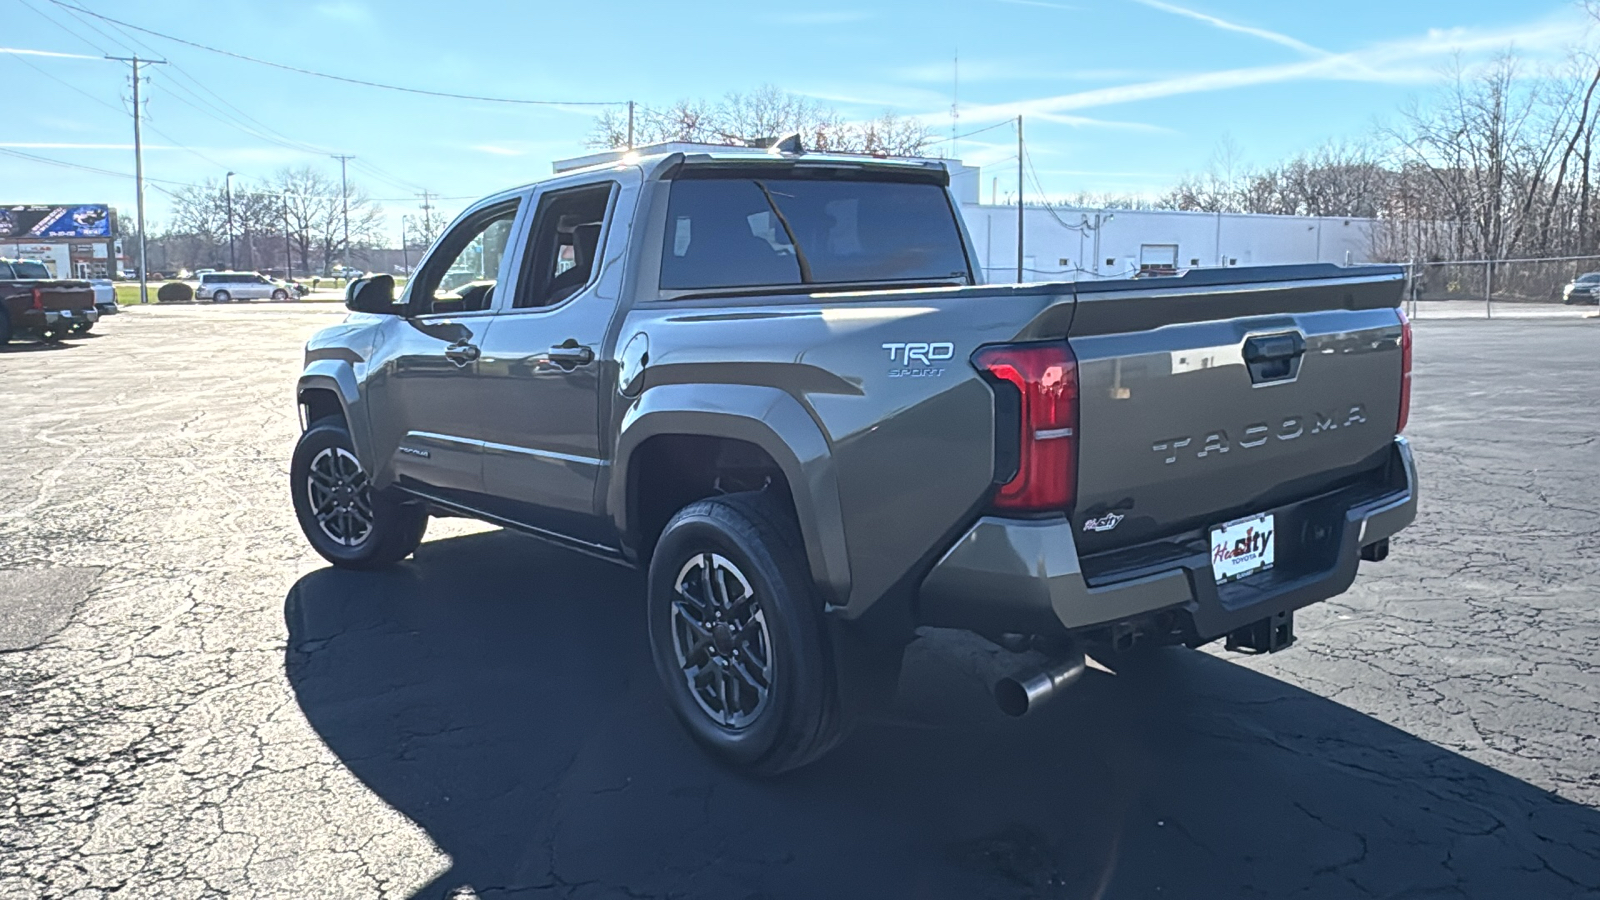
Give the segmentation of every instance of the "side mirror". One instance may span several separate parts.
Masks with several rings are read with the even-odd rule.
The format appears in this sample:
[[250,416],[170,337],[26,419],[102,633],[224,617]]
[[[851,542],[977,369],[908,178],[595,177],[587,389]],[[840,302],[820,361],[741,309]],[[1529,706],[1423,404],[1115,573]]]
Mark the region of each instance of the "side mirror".
[[399,314],[400,310],[395,305],[395,282],[392,276],[383,274],[356,279],[346,286],[345,306],[352,311],[365,313],[393,315]]

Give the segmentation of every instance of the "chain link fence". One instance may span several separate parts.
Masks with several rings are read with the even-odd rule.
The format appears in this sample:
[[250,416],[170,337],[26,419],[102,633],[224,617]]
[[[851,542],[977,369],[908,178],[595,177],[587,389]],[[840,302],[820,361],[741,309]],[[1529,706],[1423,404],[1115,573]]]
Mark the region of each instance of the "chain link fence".
[[[1537,259],[1487,260],[1415,263],[1408,266],[1409,273],[1406,294],[1407,311],[1415,318],[1572,317],[1594,312],[1596,300],[1600,298],[1600,256]],[[1594,272],[1594,291],[1579,278]]]

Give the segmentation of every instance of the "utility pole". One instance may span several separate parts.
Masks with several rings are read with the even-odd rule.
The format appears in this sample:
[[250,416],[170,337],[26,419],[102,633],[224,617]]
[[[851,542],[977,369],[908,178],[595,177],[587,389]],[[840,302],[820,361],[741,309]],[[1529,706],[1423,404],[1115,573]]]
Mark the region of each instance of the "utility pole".
[[1019,115],[1016,122],[1017,128],[1018,165],[1017,172],[1018,193],[1017,198],[1017,283],[1024,283],[1024,209],[1023,202],[1024,180],[1024,144],[1023,117]]
[[627,150],[634,150],[635,140],[635,101],[630,100],[627,104]]
[[130,57],[106,56],[112,60],[131,63],[134,130],[134,145],[136,165],[136,203],[139,255],[140,304],[148,304],[148,278],[146,256],[144,185],[142,171],[142,151],[140,91],[140,66],[167,64],[165,60],[142,60],[135,54]]
[[347,180],[347,162],[356,157],[349,155],[335,155],[331,158],[339,160],[341,164],[341,191],[343,210],[343,244],[341,254],[341,265],[348,269],[349,255],[348,185]]
[[402,269],[409,278],[409,257],[407,243],[407,233],[406,228],[407,216],[401,215],[400,219],[401,229],[401,245],[403,261]]
[[227,225],[230,255],[229,266],[230,271],[237,271],[235,248],[231,186],[231,178],[236,174],[229,170],[225,175],[226,195],[226,205]]
[[286,192],[282,196],[286,262],[286,281],[292,284],[293,280],[292,265],[292,242],[290,226],[290,211],[289,204],[290,194]]
[[433,227],[432,211],[435,207],[431,203],[431,192],[424,191],[420,195],[422,199],[420,207],[423,211],[422,240],[431,242]]

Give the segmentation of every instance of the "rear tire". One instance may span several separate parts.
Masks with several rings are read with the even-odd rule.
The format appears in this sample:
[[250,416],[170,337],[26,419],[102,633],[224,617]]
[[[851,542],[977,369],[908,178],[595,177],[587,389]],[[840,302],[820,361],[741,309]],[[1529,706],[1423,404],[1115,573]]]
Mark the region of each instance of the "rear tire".
[[224,303],[231,302],[231,295],[226,291],[217,291],[213,293],[212,302],[217,303]]
[[312,548],[335,566],[360,570],[389,567],[412,553],[422,541],[429,521],[425,505],[407,500],[394,491],[373,491],[369,476],[358,460],[347,427],[335,418],[313,424],[300,438],[293,455],[290,474],[292,498],[298,521]]
[[648,601],[649,631],[655,664],[674,711],[694,740],[719,760],[757,774],[774,775],[812,762],[845,738],[847,726],[821,600],[812,581],[793,513],[769,492],[748,492],[695,502],[677,513],[664,529],[650,563]]
[[90,332],[95,323],[85,322],[72,325],[69,330],[72,335],[83,334]]

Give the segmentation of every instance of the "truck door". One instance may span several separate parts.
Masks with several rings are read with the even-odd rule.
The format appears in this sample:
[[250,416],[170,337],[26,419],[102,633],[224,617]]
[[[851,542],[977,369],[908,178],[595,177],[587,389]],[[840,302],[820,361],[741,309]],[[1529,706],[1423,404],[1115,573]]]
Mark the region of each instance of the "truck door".
[[387,325],[372,357],[373,374],[367,379],[370,420],[379,465],[388,467],[400,485],[449,501],[477,508],[483,490],[482,467],[483,431],[496,412],[486,401],[485,388],[479,377],[482,349],[492,321],[493,292],[511,266],[505,258],[521,203],[518,197],[469,213],[438,241],[409,284],[403,298],[408,312]]
[[616,538],[597,509],[597,489],[608,471],[610,450],[603,429],[615,375],[604,345],[617,306],[637,184],[637,173],[623,170],[613,180],[540,190],[526,244],[517,250],[521,264],[515,295],[498,298],[498,313],[479,362],[479,374],[492,415],[485,418],[484,479],[496,514],[542,531],[590,545],[612,548]]

